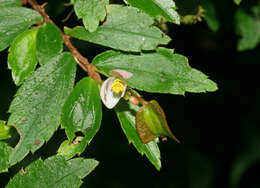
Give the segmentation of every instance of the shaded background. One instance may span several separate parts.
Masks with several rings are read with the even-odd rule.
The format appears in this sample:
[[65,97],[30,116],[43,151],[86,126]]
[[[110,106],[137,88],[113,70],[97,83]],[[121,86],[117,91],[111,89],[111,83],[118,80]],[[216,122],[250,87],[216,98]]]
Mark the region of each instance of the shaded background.
[[[156,99],[164,109],[170,126],[175,135],[181,140],[182,144],[178,144],[171,140],[159,143],[162,159],[162,168],[159,173],[149,162],[146,158],[141,156],[132,145],[129,145],[114,112],[103,108],[104,115],[102,125],[100,130],[82,155],[89,158],[95,158],[101,163],[89,176],[85,178],[82,187],[97,187],[126,188],[130,187],[191,188],[211,188],[227,187],[254,188],[260,187],[259,177],[260,163],[260,155],[259,98],[260,90],[258,80],[260,65],[260,48],[244,52],[236,52],[236,46],[238,38],[234,31],[233,15],[237,6],[232,2],[223,1],[216,4],[221,26],[219,31],[215,33],[210,30],[205,22],[184,26],[168,25],[168,34],[174,40],[166,47],[175,48],[175,52],[188,57],[190,65],[206,74],[218,84],[219,90],[213,93],[195,94],[188,93],[184,96],[161,94],[152,94],[142,93],[147,100]],[[7,67],[7,50],[0,53],[0,120],[7,120],[9,115],[7,111],[17,89],[12,80],[10,71]],[[56,153],[58,147],[57,143],[61,143],[65,138],[64,131],[59,130],[49,142],[33,155],[27,156],[25,161],[11,168],[9,173],[0,174],[0,185],[5,185],[12,176],[21,168],[41,156],[45,158]],[[60,27],[64,24],[59,21],[69,13],[72,7],[63,7],[63,0],[49,2],[47,11]],[[74,39],[73,43],[78,47],[80,51],[90,59],[107,48],[79,41]],[[70,27],[80,24],[74,13],[65,25]],[[86,75],[78,69],[78,80]]]

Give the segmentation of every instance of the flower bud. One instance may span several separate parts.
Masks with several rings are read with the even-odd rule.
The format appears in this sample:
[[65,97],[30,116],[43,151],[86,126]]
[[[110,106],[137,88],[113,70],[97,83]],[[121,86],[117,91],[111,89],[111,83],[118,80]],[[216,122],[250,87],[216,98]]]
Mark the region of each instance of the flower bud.
[[163,137],[167,136],[173,139],[179,143],[180,142],[173,134],[169,128],[166,119],[163,109],[160,106],[157,101],[153,100],[151,101],[150,101],[142,107],[139,110],[136,114],[136,126],[137,132],[142,142],[145,144],[155,139],[155,138],[160,136]]

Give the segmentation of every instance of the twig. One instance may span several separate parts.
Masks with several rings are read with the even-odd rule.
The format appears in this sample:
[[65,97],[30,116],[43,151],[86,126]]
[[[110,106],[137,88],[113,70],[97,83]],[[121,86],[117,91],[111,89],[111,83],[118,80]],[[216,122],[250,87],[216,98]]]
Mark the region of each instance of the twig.
[[[95,70],[95,66],[91,65],[88,60],[88,59],[83,56],[73,45],[70,40],[70,37],[64,33],[60,28],[59,30],[62,36],[64,43],[70,51],[78,64],[79,64],[80,67],[87,72],[88,72],[88,75],[93,78],[96,82],[100,83],[102,81],[99,74]],[[47,13],[46,13],[44,8],[46,5],[46,3],[42,4],[44,5],[39,5],[36,0],[23,0],[22,3],[24,5],[28,3],[29,4],[33,7],[32,8],[42,15],[44,22],[47,22],[52,23],[56,25],[50,18]]]

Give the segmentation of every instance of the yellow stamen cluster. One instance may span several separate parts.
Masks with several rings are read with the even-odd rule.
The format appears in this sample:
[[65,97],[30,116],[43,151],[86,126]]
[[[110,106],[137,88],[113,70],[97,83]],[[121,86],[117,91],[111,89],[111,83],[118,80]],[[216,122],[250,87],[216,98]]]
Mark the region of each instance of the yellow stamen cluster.
[[124,81],[119,79],[115,79],[112,84],[112,91],[117,94],[119,94],[119,93],[124,91],[125,90]]

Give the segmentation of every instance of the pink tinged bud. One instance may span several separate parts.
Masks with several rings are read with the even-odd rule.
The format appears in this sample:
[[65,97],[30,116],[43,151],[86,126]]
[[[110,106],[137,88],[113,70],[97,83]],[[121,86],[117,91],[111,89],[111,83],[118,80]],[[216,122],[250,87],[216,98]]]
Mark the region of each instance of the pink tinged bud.
[[123,70],[119,69],[116,69],[112,70],[109,72],[111,76],[112,75],[118,77],[123,77],[121,78],[127,79],[131,78],[133,75],[133,73]]
[[137,105],[139,104],[139,102],[137,98],[132,96],[131,95],[130,99],[129,99],[132,104]]

